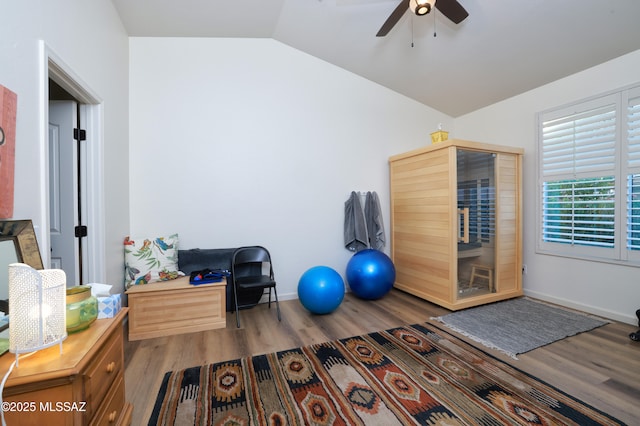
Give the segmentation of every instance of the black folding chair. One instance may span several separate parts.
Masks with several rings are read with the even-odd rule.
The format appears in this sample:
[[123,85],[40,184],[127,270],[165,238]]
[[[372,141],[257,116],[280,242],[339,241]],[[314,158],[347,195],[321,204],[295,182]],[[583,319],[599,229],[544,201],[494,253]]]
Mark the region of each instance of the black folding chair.
[[[239,304],[238,300],[239,298],[238,294],[244,291],[257,290],[262,290],[263,295],[267,289],[269,292],[269,309],[271,306],[271,293],[273,289],[277,311],[278,320],[281,321],[281,316],[279,307],[271,257],[267,249],[260,246],[252,246],[250,247],[242,247],[235,250],[232,260],[232,276],[234,288],[234,297],[237,325],[238,329],[240,325],[239,310],[243,308],[255,307],[255,303],[247,304]],[[266,268],[268,264],[268,273],[266,273]]]

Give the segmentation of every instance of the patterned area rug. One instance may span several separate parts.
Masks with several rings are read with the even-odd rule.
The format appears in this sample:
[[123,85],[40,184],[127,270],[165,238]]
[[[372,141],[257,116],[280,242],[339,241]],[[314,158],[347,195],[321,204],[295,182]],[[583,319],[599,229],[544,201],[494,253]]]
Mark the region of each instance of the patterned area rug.
[[445,331],[429,324],[402,327],[321,344],[166,373],[148,425],[399,425],[418,424],[427,425],[617,425],[622,423],[611,417],[462,341]]

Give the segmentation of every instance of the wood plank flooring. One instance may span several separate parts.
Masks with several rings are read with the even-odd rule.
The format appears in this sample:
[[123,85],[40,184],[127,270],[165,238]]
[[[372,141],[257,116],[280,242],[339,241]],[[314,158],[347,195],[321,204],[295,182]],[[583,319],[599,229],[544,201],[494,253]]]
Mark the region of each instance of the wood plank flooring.
[[[375,301],[363,301],[348,293],[338,309],[329,315],[312,315],[297,300],[281,301],[282,321],[277,321],[275,306],[270,311],[265,304],[240,312],[241,328],[236,328],[235,313],[227,313],[227,326],[223,329],[125,343],[125,374],[127,399],[134,407],[132,425],[147,424],[164,373],[168,371],[307,345],[385,329],[406,324],[428,322],[432,316],[440,316],[450,311],[395,289],[382,299]],[[638,327],[620,323],[612,323],[592,331],[568,338],[519,356],[517,361],[497,352],[485,349],[492,354],[631,425],[640,425],[640,342],[632,342],[627,335]]]

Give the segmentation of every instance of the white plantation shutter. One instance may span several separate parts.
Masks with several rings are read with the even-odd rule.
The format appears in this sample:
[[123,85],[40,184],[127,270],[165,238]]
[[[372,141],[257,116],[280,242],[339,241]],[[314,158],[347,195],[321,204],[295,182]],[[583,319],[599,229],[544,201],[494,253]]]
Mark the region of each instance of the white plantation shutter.
[[547,117],[543,117],[541,128],[542,142],[542,175],[544,179],[565,180],[583,177],[603,176],[612,174],[616,167],[616,112],[617,106],[615,97],[610,96],[580,105],[580,109],[570,108],[554,112]]
[[543,241],[594,247],[613,248],[615,244],[615,180],[613,176],[601,178],[544,182],[543,189]]
[[617,167],[616,152],[618,95],[600,98],[542,115],[541,130],[542,221],[542,242],[547,243],[558,243],[568,246],[562,250],[570,250],[574,246],[610,249],[615,248],[615,175]]
[[540,209],[538,251],[543,253],[587,259],[594,259],[636,266],[640,266],[640,84],[607,95],[538,114],[539,146]]
[[627,104],[627,115],[626,119],[627,129],[627,145],[628,149],[627,156],[627,165],[629,173],[640,174],[640,90],[631,91]]
[[626,127],[627,157],[627,181],[626,202],[627,206],[626,217],[626,249],[634,251],[640,251],[640,88],[636,88],[629,91],[627,104]]

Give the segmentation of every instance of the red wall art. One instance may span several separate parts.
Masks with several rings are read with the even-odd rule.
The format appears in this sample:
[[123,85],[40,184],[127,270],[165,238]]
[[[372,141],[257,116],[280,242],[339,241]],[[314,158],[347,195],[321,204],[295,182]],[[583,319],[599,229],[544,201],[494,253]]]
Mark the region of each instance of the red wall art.
[[17,95],[13,92],[1,85],[0,86],[0,219],[5,218],[11,218],[13,215],[14,193],[15,142],[16,128],[16,119]]

